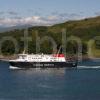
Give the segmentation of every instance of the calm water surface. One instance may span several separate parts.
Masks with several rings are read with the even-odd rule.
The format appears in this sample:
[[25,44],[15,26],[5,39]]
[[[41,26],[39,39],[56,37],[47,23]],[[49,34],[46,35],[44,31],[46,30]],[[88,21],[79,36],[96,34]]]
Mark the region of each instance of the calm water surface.
[[9,69],[9,65],[8,63],[0,62],[0,100],[100,100],[100,63],[98,62],[99,63],[88,61],[84,61],[84,62],[79,64],[77,69],[39,69],[21,70],[13,70]]

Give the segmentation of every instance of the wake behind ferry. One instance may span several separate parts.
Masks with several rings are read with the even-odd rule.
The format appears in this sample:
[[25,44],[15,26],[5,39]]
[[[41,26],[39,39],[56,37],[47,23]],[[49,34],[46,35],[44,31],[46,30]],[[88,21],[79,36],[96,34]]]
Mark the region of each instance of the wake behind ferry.
[[77,62],[75,61],[70,60],[66,60],[65,56],[63,55],[65,54],[50,54],[52,55],[46,54],[19,54],[17,59],[11,60],[9,60],[10,66],[10,67],[21,68],[57,68],[72,67],[77,67]]

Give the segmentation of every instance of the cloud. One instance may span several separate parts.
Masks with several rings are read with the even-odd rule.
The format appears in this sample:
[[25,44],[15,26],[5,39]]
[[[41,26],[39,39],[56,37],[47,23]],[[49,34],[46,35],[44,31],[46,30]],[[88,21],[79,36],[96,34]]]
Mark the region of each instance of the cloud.
[[41,24],[44,24],[40,18],[39,16],[31,16],[33,17],[20,18],[4,18],[0,19],[0,26],[11,27],[11,26],[24,25],[26,24],[35,25],[37,24],[38,26],[41,22]]
[[59,16],[59,17],[63,19],[67,19],[65,18],[70,19],[76,19],[82,17],[82,15],[81,14],[71,13],[62,13],[57,15]]
[[96,12],[95,13],[96,16],[100,16],[100,11]]
[[7,13],[10,15],[18,15],[18,13],[14,11],[8,11]]
[[0,15],[2,15],[6,12],[0,11]]
[[0,26],[11,27],[12,26],[23,25],[27,24],[35,26],[35,25],[39,25],[37,26],[42,25],[50,25],[56,22],[53,21],[57,19],[56,18],[52,16],[46,18],[44,17],[37,16],[33,16],[31,17],[24,17],[26,18],[22,17],[23,18],[20,17],[16,18],[18,17],[14,18],[1,18],[0,21]]
[[[26,25],[41,26],[46,26],[55,24],[67,21],[68,20],[72,20],[81,18],[82,17],[78,14],[72,13],[71,14],[65,13],[58,14],[56,11],[54,15],[52,14],[49,16],[39,16],[41,15],[36,16],[26,17],[21,17],[17,16],[10,18],[5,18],[7,17],[3,18],[0,18],[0,26],[11,27],[11,26]],[[13,15],[17,15],[17,13],[15,12],[9,12],[9,14]]]

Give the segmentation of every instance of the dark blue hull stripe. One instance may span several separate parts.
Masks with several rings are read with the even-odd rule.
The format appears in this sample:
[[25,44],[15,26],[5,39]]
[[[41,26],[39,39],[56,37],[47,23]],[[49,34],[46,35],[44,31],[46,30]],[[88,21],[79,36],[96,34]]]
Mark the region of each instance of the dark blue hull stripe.
[[77,63],[75,62],[37,62],[39,63],[35,62],[9,62],[11,66],[13,66],[21,68],[39,68],[37,67],[44,68],[57,68],[70,67],[77,67]]

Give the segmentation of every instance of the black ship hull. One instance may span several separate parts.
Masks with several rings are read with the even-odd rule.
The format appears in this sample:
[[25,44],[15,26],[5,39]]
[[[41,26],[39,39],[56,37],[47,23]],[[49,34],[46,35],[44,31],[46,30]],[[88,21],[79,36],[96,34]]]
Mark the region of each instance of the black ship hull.
[[9,62],[10,64],[10,66],[21,68],[63,68],[66,67],[64,68],[69,67],[67,68],[77,67],[77,62]]

